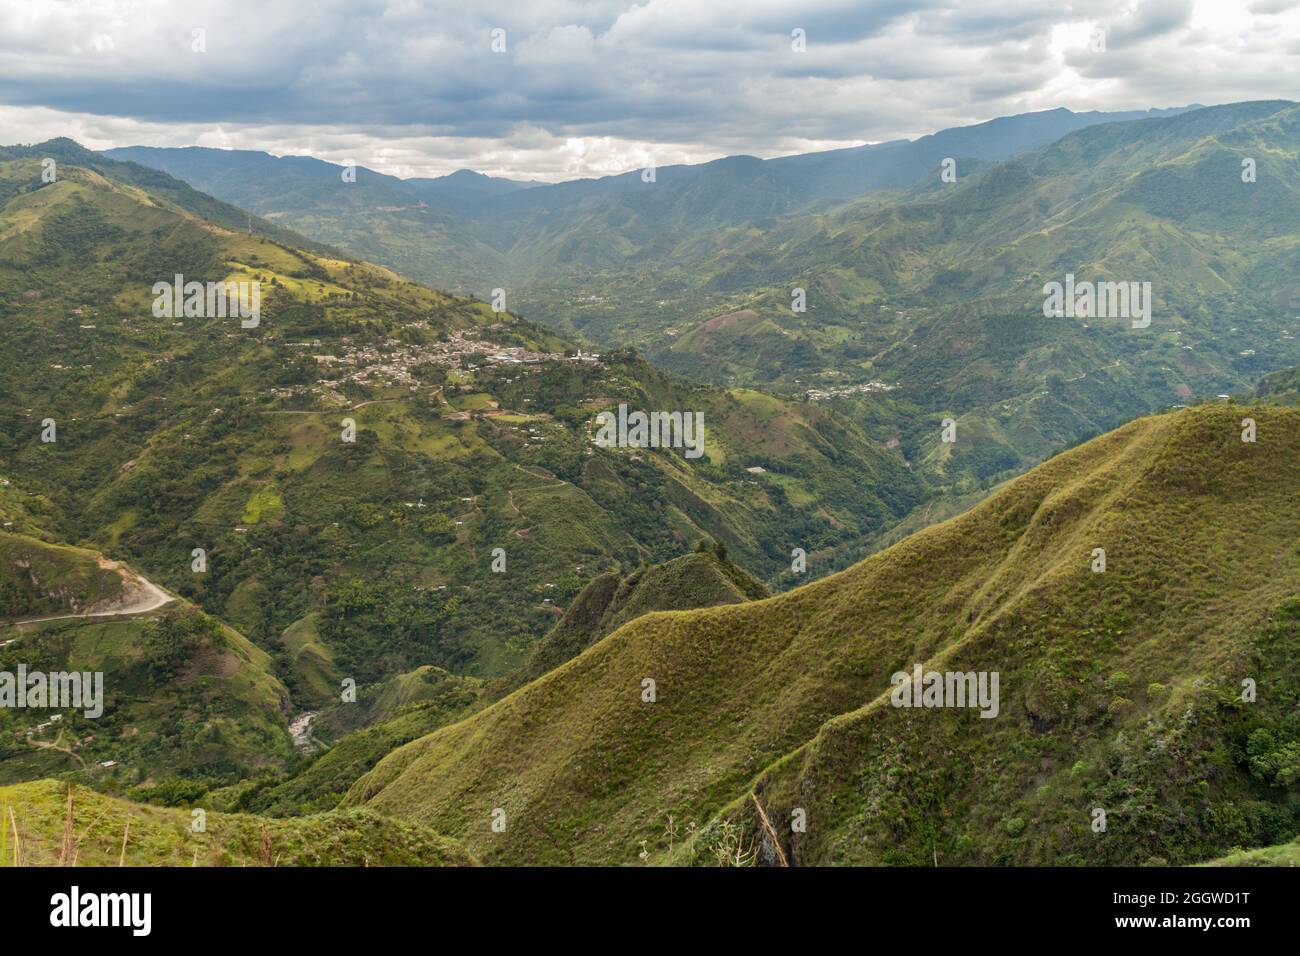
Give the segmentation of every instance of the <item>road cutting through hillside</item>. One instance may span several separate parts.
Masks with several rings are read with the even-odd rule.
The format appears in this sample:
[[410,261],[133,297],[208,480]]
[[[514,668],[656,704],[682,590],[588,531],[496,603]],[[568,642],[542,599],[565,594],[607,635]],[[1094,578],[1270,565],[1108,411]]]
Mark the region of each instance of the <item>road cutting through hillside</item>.
[[[170,603],[176,599],[140,575],[121,569],[126,596],[109,606],[83,612],[21,619],[13,622],[13,627],[44,622],[83,618],[83,619],[128,616],[149,613]],[[116,567],[114,562],[107,563]]]

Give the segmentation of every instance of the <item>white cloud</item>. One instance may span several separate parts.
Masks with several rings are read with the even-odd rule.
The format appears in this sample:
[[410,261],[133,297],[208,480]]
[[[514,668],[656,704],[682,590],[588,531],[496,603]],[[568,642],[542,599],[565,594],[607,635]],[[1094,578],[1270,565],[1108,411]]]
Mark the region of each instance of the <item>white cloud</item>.
[[[837,146],[908,136],[1011,113],[1062,106],[1078,109],[1128,109],[1287,96],[1299,87],[1295,54],[1300,45],[1300,4],[1277,0],[1082,0],[1065,6],[1054,0],[803,0],[486,0],[474,3],[367,0],[166,2],[162,0],[0,0],[0,114],[9,140],[33,141],[65,134],[92,146],[216,144],[346,159],[400,174],[437,175],[462,167],[523,178],[556,179],[633,169],[652,158],[661,165],[740,153],[771,156],[817,145]],[[1107,30],[1107,52],[1092,52],[1085,41],[1097,26]],[[807,53],[790,50],[790,29],[807,31]],[[490,31],[506,30],[508,52],[491,52]],[[190,49],[195,28],[206,29],[207,53]]]

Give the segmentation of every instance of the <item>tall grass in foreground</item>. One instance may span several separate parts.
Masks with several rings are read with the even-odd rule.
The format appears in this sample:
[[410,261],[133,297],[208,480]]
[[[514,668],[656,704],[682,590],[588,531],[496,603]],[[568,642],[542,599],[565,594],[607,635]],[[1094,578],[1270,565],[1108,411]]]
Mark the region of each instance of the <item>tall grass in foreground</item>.
[[[67,789],[63,832],[57,861],[54,865],[62,867],[74,867],[78,865],[80,847],[84,838],[92,830],[102,817],[102,813],[96,817],[78,834],[75,827],[74,788],[70,783]],[[20,867],[28,864],[22,852],[22,842],[14,807],[6,804],[0,811],[0,867]],[[117,866],[124,866],[130,831],[130,819],[125,826]],[[12,852],[8,847],[12,835]]]
[[[0,866],[9,865],[17,867],[22,865],[21,848],[21,843],[18,832],[15,813],[12,806],[6,806],[3,813],[0,813]],[[6,864],[8,836],[12,829],[13,839],[13,845],[11,863]],[[6,815],[9,823],[9,829],[5,825],[5,819]]]

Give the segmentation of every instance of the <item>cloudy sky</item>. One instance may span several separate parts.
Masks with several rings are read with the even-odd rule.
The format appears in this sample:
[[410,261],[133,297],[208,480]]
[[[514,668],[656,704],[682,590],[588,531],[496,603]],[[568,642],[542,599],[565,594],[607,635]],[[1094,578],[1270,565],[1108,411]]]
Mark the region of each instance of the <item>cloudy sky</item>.
[[242,147],[356,163],[401,176],[440,175],[465,166],[495,175],[556,180],[742,153],[769,156],[914,136],[1002,115],[1050,108],[1127,109],[1300,96],[1300,0],[640,0],[226,0],[0,0],[0,140],[31,143],[66,134],[93,148],[127,145]]

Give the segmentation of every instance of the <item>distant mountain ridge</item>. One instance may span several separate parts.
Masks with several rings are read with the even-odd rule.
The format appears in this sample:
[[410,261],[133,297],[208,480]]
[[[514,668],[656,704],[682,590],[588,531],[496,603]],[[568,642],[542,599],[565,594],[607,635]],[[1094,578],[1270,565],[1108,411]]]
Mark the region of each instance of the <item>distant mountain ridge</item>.
[[[181,169],[187,174],[181,177],[203,192],[239,194],[239,185],[233,178],[242,177],[262,186],[286,190],[283,197],[292,198],[296,190],[306,186],[317,188],[326,183],[342,182],[346,166],[303,155],[277,156],[258,150],[187,147],[170,148],[133,146],[104,150],[103,155],[124,162],[134,162],[174,174]],[[465,168],[440,177],[401,178],[356,166],[356,183],[372,198],[397,202],[414,200],[445,204],[450,207],[464,206],[509,193],[546,185],[536,181],[520,181],[490,176]]]
[[1181,113],[1194,106],[1164,110],[1077,113],[1064,109],[1023,114],[943,131],[917,139],[769,159],[737,155],[697,165],[672,165],[655,168],[653,182],[644,182],[642,170],[544,185],[495,179],[463,170],[441,178],[403,180],[358,166],[354,183],[342,181],[344,167],[305,157],[274,157],[257,151],[198,148],[121,147],[104,151],[107,156],[161,169],[212,195],[298,229],[320,241],[337,244],[437,287],[486,294],[494,287],[523,282],[557,269],[603,268],[658,255],[664,244],[706,231],[839,202],[879,190],[912,186],[945,156],[987,163],[1054,141],[1066,132],[1097,124]]
[[[782,183],[809,198],[850,198],[872,189],[910,185],[921,171],[949,155],[996,161],[1048,143],[1071,131],[1095,124],[1173,115],[1202,107],[1196,104],[1184,107],[1110,112],[1098,111],[1076,112],[1063,108],[1000,117],[968,126],[949,128],[911,140],[892,140],[881,143],[763,159],[739,153],[701,164],[664,166],[655,171],[672,179],[687,177],[716,164],[758,164],[780,170],[787,178]],[[520,201],[519,197],[496,206],[554,206],[556,193],[583,196],[628,188],[640,179],[642,170],[550,183],[495,177],[464,168],[440,177],[401,178],[357,166],[357,174],[393,190],[409,189],[411,195],[441,198],[455,204],[491,200],[534,188],[543,191]],[[345,166],[301,155],[277,156],[258,150],[187,147],[126,146],[104,150],[104,155],[166,170],[215,195],[224,190],[210,177],[234,169],[265,171],[278,163],[304,175],[340,177]],[[875,163],[876,157],[888,157],[887,161]]]

